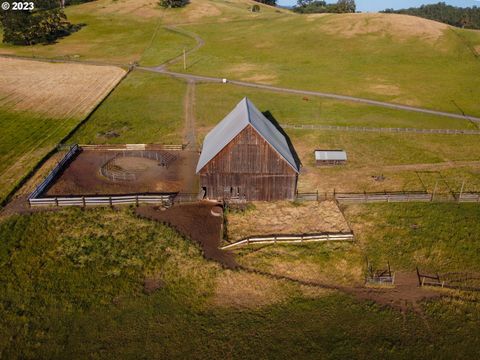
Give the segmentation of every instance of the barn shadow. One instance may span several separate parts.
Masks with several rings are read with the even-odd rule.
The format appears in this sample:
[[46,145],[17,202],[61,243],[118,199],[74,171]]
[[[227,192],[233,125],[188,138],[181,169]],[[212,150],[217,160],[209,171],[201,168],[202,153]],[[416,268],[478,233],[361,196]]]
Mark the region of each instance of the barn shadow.
[[264,111],[263,114],[276,128],[285,138],[296,163],[299,169],[302,165],[301,161],[288,135],[280,125],[273,115],[270,111]]

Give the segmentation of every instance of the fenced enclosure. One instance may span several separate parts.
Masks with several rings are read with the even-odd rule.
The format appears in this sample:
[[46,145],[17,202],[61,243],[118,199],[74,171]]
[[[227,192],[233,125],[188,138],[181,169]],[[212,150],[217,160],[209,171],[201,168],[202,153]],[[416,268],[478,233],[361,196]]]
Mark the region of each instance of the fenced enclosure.
[[372,264],[369,263],[367,258],[367,274],[365,279],[365,283],[371,285],[394,285],[395,281],[395,274],[391,270],[390,264],[391,263],[387,262],[387,269],[374,269]]
[[[35,189],[28,197],[28,202],[31,207],[45,206],[53,206],[57,207],[68,206],[109,206],[131,204],[137,205],[142,204],[169,206],[173,203],[174,199],[178,197],[176,201],[181,202],[192,200],[194,194],[185,194],[180,196],[177,192],[149,193],[145,193],[118,195],[83,195],[61,196],[44,196],[47,189],[55,182],[58,177],[71,161],[80,153],[86,149],[89,150],[115,151],[120,153],[114,156],[113,159],[118,159],[124,157],[139,157],[157,161],[159,166],[166,167],[176,159],[177,155],[173,154],[172,151],[183,150],[183,145],[152,145],[136,144],[114,145],[88,145],[80,146],[76,144],[68,147],[63,146],[61,149],[69,149],[66,153],[46,177]],[[114,167],[105,167],[100,170],[101,174],[108,178],[127,181],[136,179],[136,173],[123,172]]]
[[480,291],[480,274],[461,272],[452,272],[444,274],[439,274],[437,273],[433,275],[422,274],[417,266],[416,270],[418,279],[419,286],[428,286],[439,287],[456,290],[465,291]]
[[278,235],[256,236],[249,237],[231,244],[221,247],[222,250],[226,250],[253,244],[274,244],[278,243],[293,244],[300,244],[312,242],[322,242],[345,241],[354,241],[354,236],[352,232],[347,233],[332,233],[314,234],[292,235]]

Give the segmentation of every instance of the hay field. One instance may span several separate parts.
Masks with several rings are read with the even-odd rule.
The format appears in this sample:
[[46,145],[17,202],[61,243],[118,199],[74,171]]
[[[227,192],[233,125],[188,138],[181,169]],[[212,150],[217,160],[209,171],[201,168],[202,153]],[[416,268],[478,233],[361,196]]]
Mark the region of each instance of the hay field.
[[105,97],[124,75],[125,71],[119,68],[76,64],[45,63],[34,61],[0,58],[0,124],[2,131],[2,140],[0,144],[0,202],[21,178],[66,135]]

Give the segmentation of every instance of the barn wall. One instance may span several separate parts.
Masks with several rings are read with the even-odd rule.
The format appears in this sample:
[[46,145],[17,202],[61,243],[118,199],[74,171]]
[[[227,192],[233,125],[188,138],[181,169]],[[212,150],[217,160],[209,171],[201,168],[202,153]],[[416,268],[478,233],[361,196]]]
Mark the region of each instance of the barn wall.
[[291,167],[251,126],[248,126],[238,135],[200,171],[200,178],[201,186],[207,189],[207,198],[217,198],[244,197],[248,200],[271,200],[294,199],[297,182],[297,174]]

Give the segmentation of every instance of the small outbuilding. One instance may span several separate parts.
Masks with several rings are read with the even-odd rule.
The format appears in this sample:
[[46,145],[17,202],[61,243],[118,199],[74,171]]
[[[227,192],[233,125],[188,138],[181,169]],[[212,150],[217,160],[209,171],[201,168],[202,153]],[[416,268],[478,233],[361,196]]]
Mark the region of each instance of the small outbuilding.
[[293,200],[295,196],[300,165],[295,152],[288,139],[280,128],[262,114],[248,98],[244,98],[236,106],[216,127],[209,132],[205,138],[196,171],[200,176],[200,183],[206,198],[222,200],[232,200],[236,199],[269,201],[276,200]]
[[347,153],[343,150],[315,150],[314,155],[315,153],[315,158],[316,166],[337,165],[341,165],[346,164],[347,160]]

